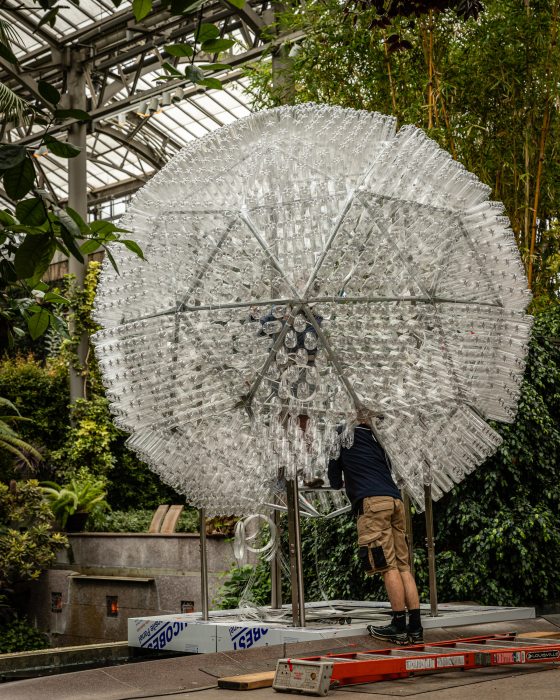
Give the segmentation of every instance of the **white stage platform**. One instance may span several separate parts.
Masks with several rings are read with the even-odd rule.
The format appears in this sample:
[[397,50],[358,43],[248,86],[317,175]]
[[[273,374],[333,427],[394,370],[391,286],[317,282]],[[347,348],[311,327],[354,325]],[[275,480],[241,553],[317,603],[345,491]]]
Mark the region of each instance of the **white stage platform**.
[[[209,612],[209,620],[201,620],[201,613],[165,615],[133,618],[128,619],[128,644],[132,647],[193,653],[210,653],[337,637],[367,634],[366,626],[371,623],[380,625],[389,623],[390,603],[361,601],[337,601],[305,603],[307,627],[292,627],[291,606],[286,605],[280,610],[273,610],[267,607],[258,608],[259,619],[248,619],[247,610],[222,610]],[[437,617],[430,616],[430,605],[422,606],[422,624],[425,629],[436,627],[450,627],[535,618],[535,609],[527,607],[490,607],[462,604],[439,604]]]

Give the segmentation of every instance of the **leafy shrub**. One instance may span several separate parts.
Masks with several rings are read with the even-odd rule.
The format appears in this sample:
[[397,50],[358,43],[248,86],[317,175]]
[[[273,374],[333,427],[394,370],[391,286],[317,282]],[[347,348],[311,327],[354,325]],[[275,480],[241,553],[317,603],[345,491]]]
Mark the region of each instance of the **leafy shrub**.
[[62,528],[66,527],[69,517],[79,513],[84,514],[98,514],[107,508],[106,495],[106,479],[93,476],[86,467],[82,467],[69,481],[61,486],[53,482],[42,482],[41,487],[44,496],[55,518]]
[[154,512],[149,510],[135,509],[136,510],[123,511],[119,510],[106,512],[89,518],[86,527],[87,531],[94,532],[131,533],[143,533],[147,532]]
[[[124,511],[117,510],[96,516],[88,521],[87,527],[88,531],[95,532],[134,533],[147,533],[155,510],[135,509],[134,510]],[[198,532],[198,526],[199,520],[198,511],[193,508],[186,508],[181,514],[176,527],[176,532],[184,532],[191,533]]]
[[55,559],[56,551],[67,545],[67,539],[61,534],[52,530],[52,514],[47,504],[37,481],[30,480],[21,482],[12,482],[10,486],[0,483],[0,579],[10,584],[37,579],[43,571],[49,567]]
[[0,638],[0,654],[44,649],[49,647],[49,643],[46,635],[38,630],[25,618],[16,617],[4,626]]
[[74,425],[68,429],[66,439],[59,449],[52,452],[50,456],[51,464],[59,479],[72,475],[81,467],[86,466],[95,476],[106,476],[113,467],[115,459],[111,450],[113,442],[119,437],[120,433],[113,423],[108,410],[108,403],[106,399],[95,395],[90,400],[78,399],[72,406],[71,414]]
[[218,591],[213,605],[218,609],[236,609],[244,593],[248,596],[252,603],[258,606],[270,604],[271,594],[270,565],[266,562],[259,562],[256,566],[248,565],[241,566],[233,565],[227,573],[227,577]]
[[[38,448],[43,456],[42,473],[49,474],[48,467],[50,451],[57,448],[64,442],[69,424],[67,369],[61,361],[52,361],[43,366],[31,356],[24,357],[19,356],[14,358],[5,358],[0,361],[0,395],[12,402],[21,415],[31,420],[18,424],[18,432],[22,439]],[[16,477],[10,456],[0,453],[0,479],[7,480]]]

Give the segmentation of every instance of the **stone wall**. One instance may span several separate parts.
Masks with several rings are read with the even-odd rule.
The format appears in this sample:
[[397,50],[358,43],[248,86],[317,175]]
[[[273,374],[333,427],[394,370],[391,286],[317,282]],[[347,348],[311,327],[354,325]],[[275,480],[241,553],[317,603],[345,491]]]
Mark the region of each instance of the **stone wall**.
[[[27,605],[31,619],[36,621],[38,628],[50,634],[53,645],[59,646],[127,640],[127,619],[131,617],[181,612],[181,606],[192,602],[194,611],[201,610],[200,550],[198,534],[176,534],[170,535],[140,534],[84,533],[69,535],[70,547],[60,555],[56,566],[46,572],[39,581],[29,586]],[[207,536],[207,549],[210,609],[226,572],[235,561],[232,543],[221,536]],[[111,610],[111,600],[119,607]]]

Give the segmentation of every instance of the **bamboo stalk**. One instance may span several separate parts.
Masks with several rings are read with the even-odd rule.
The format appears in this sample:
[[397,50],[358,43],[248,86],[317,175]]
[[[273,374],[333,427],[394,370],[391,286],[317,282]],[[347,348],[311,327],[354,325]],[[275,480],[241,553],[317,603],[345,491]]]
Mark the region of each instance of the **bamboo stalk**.
[[538,211],[540,196],[542,173],[544,164],[547,139],[550,129],[550,119],[551,95],[550,86],[552,54],[556,46],[557,38],[557,31],[558,11],[560,3],[556,2],[552,8],[550,38],[550,42],[547,53],[547,61],[545,71],[546,78],[545,83],[546,87],[543,117],[540,134],[537,166],[533,204],[533,208],[531,230],[531,238],[529,251],[528,268],[528,288],[532,289],[534,261],[537,231]]
[[448,135],[449,143],[449,147],[452,154],[453,159],[457,160],[457,155],[450,121],[449,116],[445,103],[445,99],[441,90],[441,87],[437,73],[435,73],[434,76],[436,81],[437,93],[440,99],[441,106],[442,112]]
[[524,188],[524,216],[523,239],[523,246],[525,249],[529,247],[530,229],[530,174],[529,170],[530,166],[529,141],[529,129],[527,128],[525,133],[524,152],[525,171],[524,175],[525,179]]
[[433,22],[432,24],[433,17],[431,9],[429,12],[428,37],[428,75],[429,79],[428,84],[428,127],[430,130],[433,126]]
[[386,40],[386,32],[383,30],[385,59],[387,68],[387,72],[390,90],[391,99],[393,112],[395,116],[398,116],[397,104],[396,99],[395,87],[391,69],[390,56]]

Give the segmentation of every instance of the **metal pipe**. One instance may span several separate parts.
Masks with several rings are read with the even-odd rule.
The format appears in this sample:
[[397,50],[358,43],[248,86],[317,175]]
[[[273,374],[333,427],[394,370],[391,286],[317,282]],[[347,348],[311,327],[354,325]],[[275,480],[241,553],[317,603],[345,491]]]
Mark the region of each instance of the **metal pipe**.
[[431,491],[431,484],[424,484],[425,506],[426,542],[428,553],[429,592],[430,596],[430,602],[431,616],[434,617],[438,616],[437,586],[436,579],[435,544],[433,522],[433,507]]
[[298,491],[297,478],[286,481],[287,502],[288,512],[288,525],[290,560],[291,585],[292,593],[292,614],[294,626],[305,627],[305,602],[303,580],[303,572],[299,515],[299,496]]
[[274,510],[273,519],[276,527],[278,547],[271,561],[271,609],[282,609],[282,591],[281,578],[280,555],[280,539],[281,535],[280,528],[280,513],[278,510]]
[[403,490],[403,500],[405,515],[405,524],[409,554],[411,575],[414,576],[414,561],[413,538],[412,518],[411,511],[411,505],[410,498],[407,492]]
[[201,575],[201,590],[202,620],[209,620],[208,609],[208,580],[207,557],[206,532],[206,521],[205,508],[199,509],[200,549]]

